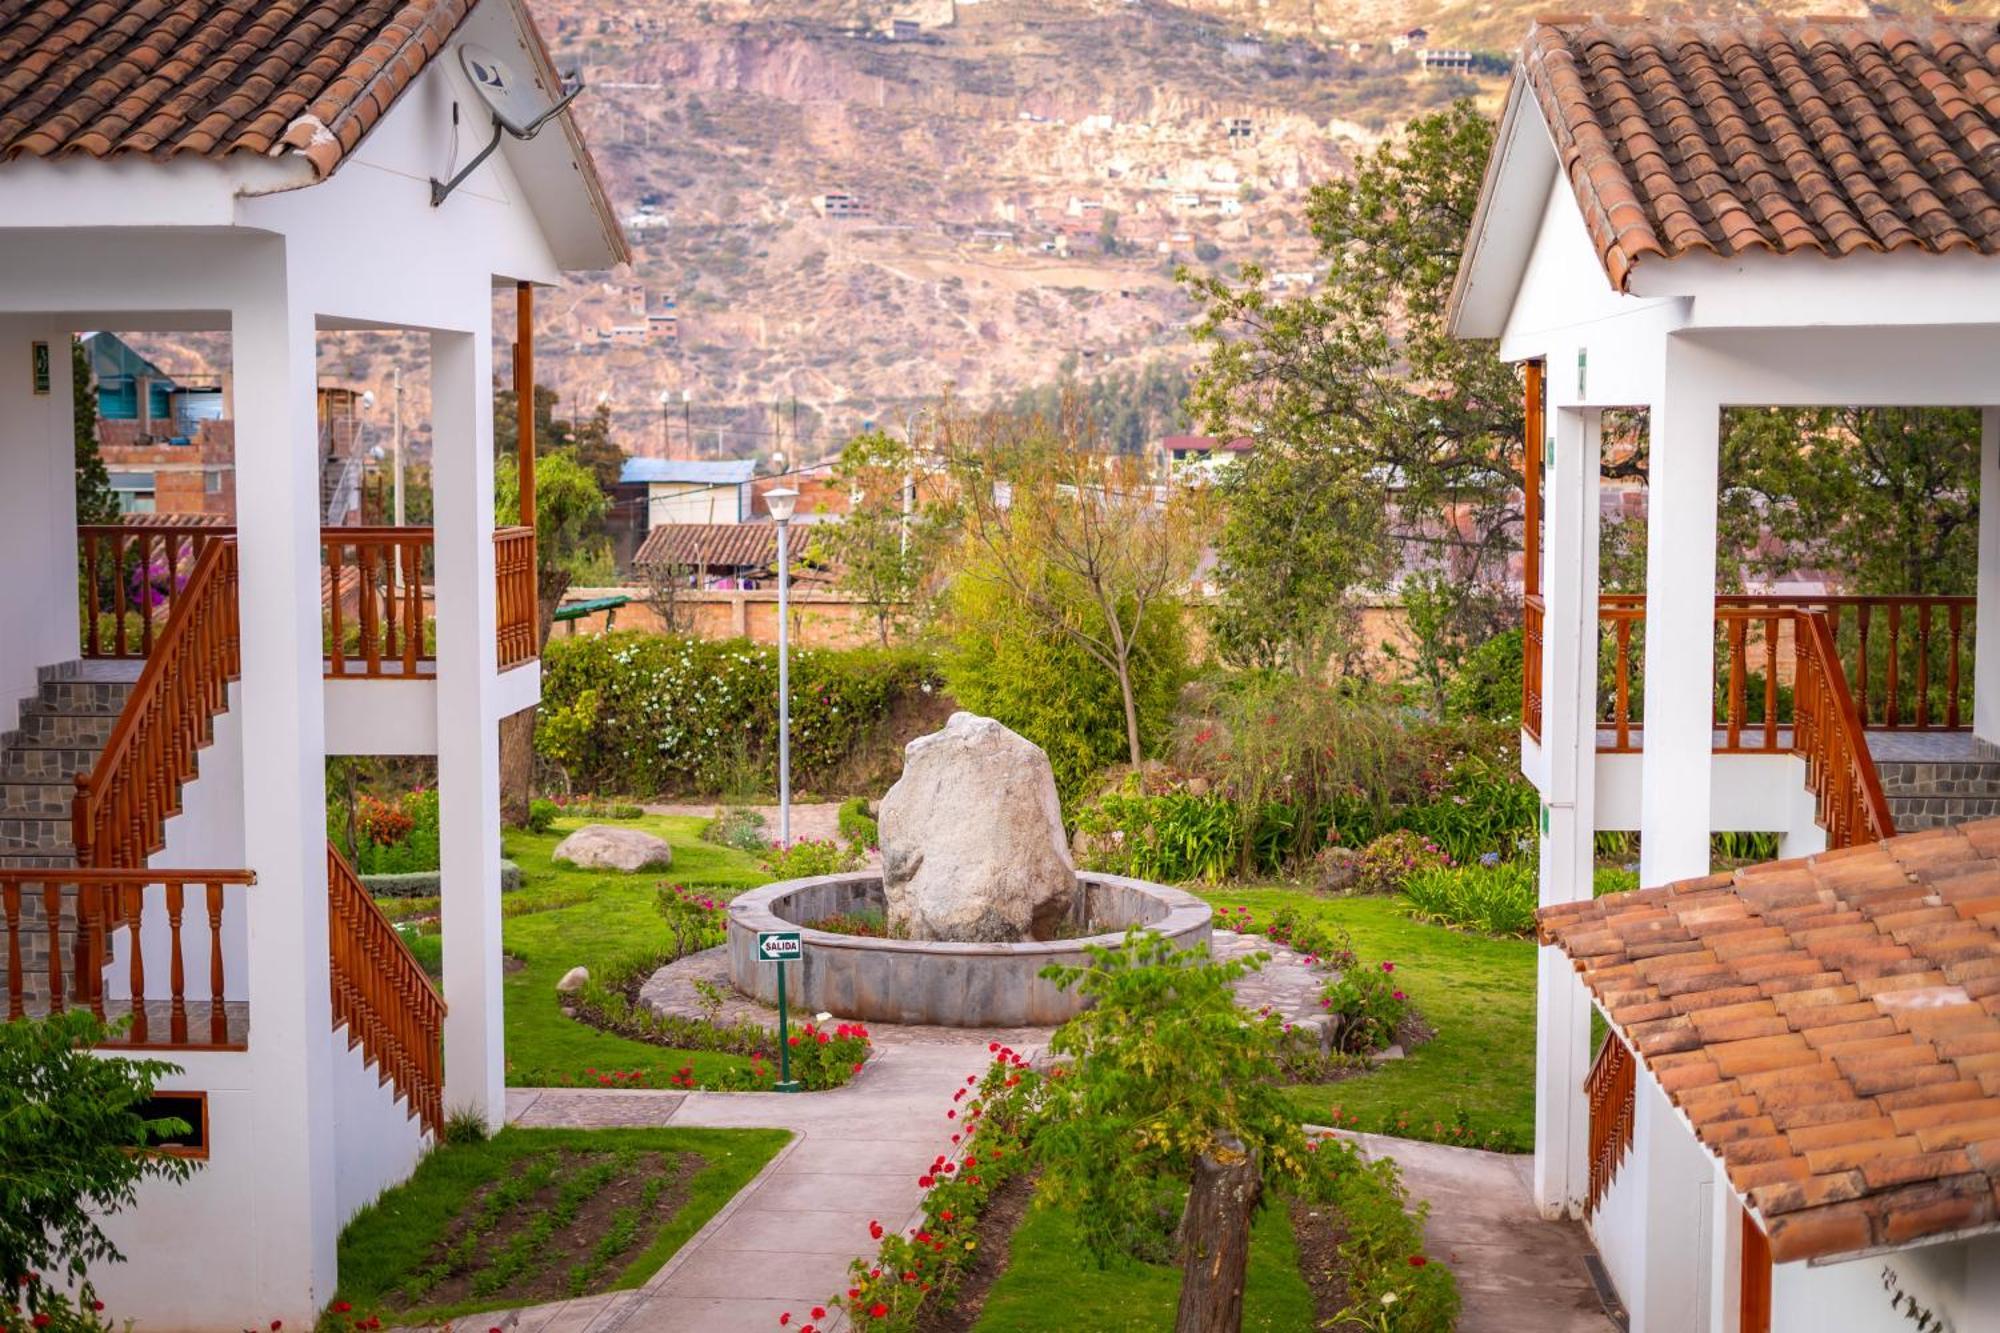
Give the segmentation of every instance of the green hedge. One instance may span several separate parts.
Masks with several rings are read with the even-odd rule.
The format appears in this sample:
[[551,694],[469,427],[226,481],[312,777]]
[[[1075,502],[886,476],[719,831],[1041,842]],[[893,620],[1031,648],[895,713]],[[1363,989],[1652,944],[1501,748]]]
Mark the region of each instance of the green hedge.
[[[441,871],[423,871],[404,873],[364,874],[359,876],[365,889],[373,897],[414,898],[437,897],[441,891]],[[522,872],[517,863],[502,859],[500,889],[504,894],[521,888]]]
[[[577,788],[645,796],[667,792],[731,792],[766,788],[774,783],[777,709],[777,658],[775,648],[744,639],[712,640],[624,631],[603,635],[552,640],[542,654],[543,700],[536,747],[544,758],[562,766]],[[794,783],[807,788],[822,784],[876,732],[900,700],[940,683],[935,659],[921,650],[869,648],[837,650],[797,649],[791,653],[791,748]]]

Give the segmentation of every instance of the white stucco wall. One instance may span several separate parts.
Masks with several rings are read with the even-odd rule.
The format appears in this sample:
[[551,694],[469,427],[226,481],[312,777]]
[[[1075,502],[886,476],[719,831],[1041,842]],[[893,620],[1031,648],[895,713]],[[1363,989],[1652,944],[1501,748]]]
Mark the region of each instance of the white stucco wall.
[[333,1124],[336,1142],[336,1212],[343,1225],[383,1191],[407,1178],[427,1150],[429,1142],[420,1121],[410,1115],[407,1102],[396,1100],[393,1085],[381,1082],[378,1069],[364,1064],[362,1049],[350,1046],[345,1026],[329,1032],[334,1073]]
[[1917,1326],[1906,1307],[1891,1309],[1894,1292],[1904,1292],[1943,1321],[1943,1333],[1983,1333],[2000,1328],[2000,1238],[1988,1236],[1968,1241],[1946,1243],[1817,1267],[1799,1263],[1777,1265],[1772,1276],[1772,1333],[1911,1333]]
[[[6,629],[0,636],[0,733],[17,726],[19,704],[38,691],[38,669],[78,657],[70,334],[59,321],[31,318],[0,318],[0,458],[0,567],[7,575],[0,602]],[[31,343],[49,343],[50,383],[48,394],[34,394],[30,369]]]
[[1715,1211],[1713,1162],[1653,1079],[1642,1071],[1637,1082],[1633,1145],[1588,1228],[1630,1318],[1632,1333],[1692,1333],[1707,1328],[1711,1297],[1711,1245]]
[[[1769,755],[1717,754],[1711,758],[1710,827],[1713,831],[1769,832],[1792,836],[1800,849],[1813,850],[1807,830],[1814,830],[1815,805],[1807,787],[1804,760],[1790,753]],[[1600,830],[1641,830],[1642,756],[1636,753],[1600,754],[1596,767],[1596,827]]]

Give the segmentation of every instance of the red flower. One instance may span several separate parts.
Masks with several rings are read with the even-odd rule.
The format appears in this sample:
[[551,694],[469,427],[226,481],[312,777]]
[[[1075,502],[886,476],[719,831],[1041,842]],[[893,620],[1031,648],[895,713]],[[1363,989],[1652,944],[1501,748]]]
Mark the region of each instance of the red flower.
[[811,1318],[817,1321],[827,1317],[827,1311],[824,1307],[814,1306],[811,1312]]
[[884,1229],[878,1221],[872,1220],[869,1224],[869,1231],[872,1239],[879,1240],[884,1233]]
[[780,1314],[778,1318],[778,1322],[780,1326],[785,1326],[789,1324],[791,1320],[791,1313],[788,1311]]
[[933,1176],[927,1174],[919,1177],[918,1182],[920,1188],[929,1189],[934,1185],[935,1181]]
[[1412,1268],[1422,1268],[1426,1266],[1428,1262],[1427,1258],[1420,1254],[1410,1255],[1408,1262]]
[[878,1301],[870,1307],[869,1312],[871,1316],[878,1319],[886,1317],[889,1312],[889,1308],[885,1303]]
[[948,1222],[952,1221],[954,1216],[951,1210],[943,1210],[940,1215],[941,1221]]
[[45,1312],[41,1312],[34,1315],[32,1322],[34,1327],[39,1328],[45,1328],[50,1324],[51,1320],[50,1316]]
[[1388,961],[1383,961],[1380,966],[1383,973],[1392,973],[1395,969],[1395,963]]
[[352,1309],[351,1304],[343,1301],[333,1303],[331,1308],[333,1312],[342,1314],[347,1313]]
[[95,1312],[101,1312],[105,1308],[104,1303],[100,1300],[93,1300],[91,1303],[91,1309]]
[[276,1333],[283,1328],[283,1320],[272,1320],[269,1326],[273,1333]]

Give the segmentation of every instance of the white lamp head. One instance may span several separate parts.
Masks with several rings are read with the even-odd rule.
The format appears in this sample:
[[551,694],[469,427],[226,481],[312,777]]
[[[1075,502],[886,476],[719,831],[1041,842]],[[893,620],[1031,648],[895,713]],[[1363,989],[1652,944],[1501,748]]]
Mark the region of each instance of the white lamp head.
[[794,514],[799,493],[795,490],[787,487],[778,487],[765,492],[764,498],[774,521],[779,524],[789,523]]

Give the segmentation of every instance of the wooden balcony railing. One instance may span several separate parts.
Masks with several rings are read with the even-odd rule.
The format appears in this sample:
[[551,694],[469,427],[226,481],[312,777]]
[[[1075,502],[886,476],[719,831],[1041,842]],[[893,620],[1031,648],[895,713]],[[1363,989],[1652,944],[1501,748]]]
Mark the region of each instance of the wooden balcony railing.
[[360,1046],[365,1062],[376,1067],[433,1135],[443,1134],[443,1074],[442,1035],[445,1006],[428,976],[331,842],[327,847],[332,1008],[335,1026],[346,1025],[350,1048]]
[[1636,1061],[1617,1033],[1608,1033],[1583,1086],[1589,1107],[1588,1148],[1588,1191],[1585,1206],[1586,1214],[1593,1214],[1605,1195],[1621,1161],[1632,1146],[1636,1105]]
[[1808,790],[1816,797],[1816,822],[1825,830],[1830,848],[1841,848],[1875,841],[1895,835],[1894,821],[1867,745],[1866,735],[1839,662],[1828,616],[1817,612],[1799,612],[1793,618],[1798,647],[1794,702],[1795,737],[1793,747],[1806,761]]
[[503,671],[533,660],[539,653],[540,615],[535,543],[536,535],[532,527],[519,526],[497,529],[494,534],[497,610],[498,668]]
[[[226,999],[224,925],[228,888],[256,883],[248,870],[61,869],[0,869],[0,912],[7,934],[7,1016],[9,1020],[86,1008],[105,1021],[130,1020],[109,1044],[138,1047],[239,1049],[247,1043],[247,1005]],[[114,935],[126,931],[117,949],[124,955],[123,976],[112,968]]]
[[433,540],[430,528],[323,528],[322,559],[326,575],[326,675],[330,678],[358,677],[415,679],[434,673],[435,656],[427,636],[429,622],[425,606],[426,566]]
[[[435,676],[432,593],[433,531],[428,528],[322,528],[323,644],[328,678],[425,679]],[[202,551],[219,541],[234,541],[235,528],[161,525],[81,525],[81,656],[94,659],[149,660],[176,604],[184,597]],[[497,661],[502,671],[532,660],[539,654],[539,627],[534,531],[523,526],[494,530]]]
[[1539,742],[1542,736],[1543,692],[1543,653],[1545,606],[1540,594],[1531,594],[1523,598],[1523,668],[1522,727]]
[[148,649],[144,667],[105,746],[88,774],[78,774],[72,806],[72,834],[78,866],[95,868],[139,869],[163,845],[165,820],[178,809],[180,785],[195,776],[195,753],[210,738],[213,718],[227,707],[227,685],[239,675],[237,551],[233,538],[207,541],[173,602],[172,613]]

